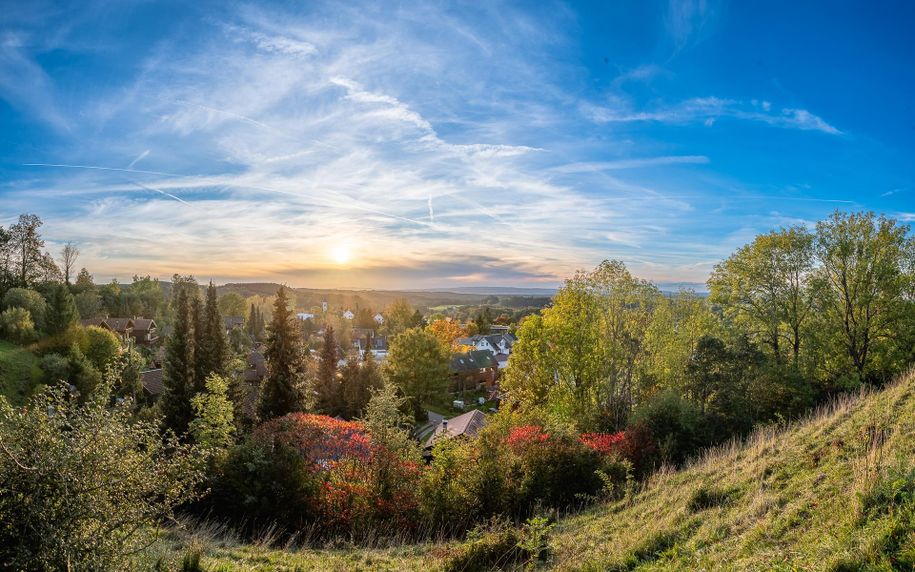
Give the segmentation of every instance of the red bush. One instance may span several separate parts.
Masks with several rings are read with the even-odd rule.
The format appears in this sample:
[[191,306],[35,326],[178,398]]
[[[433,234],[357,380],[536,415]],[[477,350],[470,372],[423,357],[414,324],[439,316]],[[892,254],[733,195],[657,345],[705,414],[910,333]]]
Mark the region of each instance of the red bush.
[[618,432],[616,433],[585,433],[580,435],[579,440],[592,450],[600,454],[605,455],[613,453],[617,453],[626,437],[625,432]]
[[550,434],[544,432],[541,426],[527,425],[525,426],[519,426],[512,429],[506,441],[509,447],[516,452],[531,445],[544,443],[549,440]]
[[339,420],[328,416],[302,413],[293,413],[282,417],[265,422],[254,431],[253,438],[258,442],[269,447],[284,446],[296,450],[309,462],[315,471],[325,470],[331,467],[333,463],[343,459],[356,459],[362,461],[368,461],[371,451],[370,439],[361,423]]

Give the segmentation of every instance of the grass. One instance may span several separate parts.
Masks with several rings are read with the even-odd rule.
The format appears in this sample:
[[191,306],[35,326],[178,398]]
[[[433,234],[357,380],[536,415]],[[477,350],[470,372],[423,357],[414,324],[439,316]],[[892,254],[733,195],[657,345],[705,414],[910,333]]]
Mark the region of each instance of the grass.
[[[915,570],[915,375],[911,374],[886,389],[837,399],[804,420],[784,428],[764,427],[745,441],[712,449],[681,471],[661,470],[629,497],[560,519],[551,537],[551,559],[538,567],[561,570],[823,570],[833,572],[848,570]],[[178,537],[171,539],[170,554],[181,554],[196,541],[203,549],[202,568],[208,570],[441,570],[447,563],[441,556],[455,550],[454,545],[426,544],[390,548],[298,550],[270,549],[265,542],[254,546],[199,536],[192,540]]]
[[42,372],[38,364],[38,358],[28,350],[8,342],[0,341],[0,394],[5,395],[13,405],[22,405],[36,384],[40,383]]

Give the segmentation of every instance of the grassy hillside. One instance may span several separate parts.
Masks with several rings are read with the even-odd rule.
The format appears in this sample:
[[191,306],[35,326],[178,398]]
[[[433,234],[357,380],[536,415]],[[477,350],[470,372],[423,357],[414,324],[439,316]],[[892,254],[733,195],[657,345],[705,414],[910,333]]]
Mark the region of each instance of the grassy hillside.
[[35,384],[40,381],[42,373],[38,365],[38,359],[29,351],[5,341],[0,341],[0,395],[4,395],[15,405],[22,404],[28,396]]
[[[745,443],[714,450],[685,470],[659,473],[630,498],[560,520],[552,538],[553,557],[541,567],[567,570],[909,570],[915,560],[915,374],[884,390],[841,399],[803,422],[783,430],[761,430]],[[445,564],[438,556],[447,552],[447,547],[427,545],[385,550],[332,550],[289,552],[215,541],[200,533],[192,537],[174,537],[168,550],[174,555],[192,545],[203,549],[205,570],[355,570],[359,569],[438,570]]]

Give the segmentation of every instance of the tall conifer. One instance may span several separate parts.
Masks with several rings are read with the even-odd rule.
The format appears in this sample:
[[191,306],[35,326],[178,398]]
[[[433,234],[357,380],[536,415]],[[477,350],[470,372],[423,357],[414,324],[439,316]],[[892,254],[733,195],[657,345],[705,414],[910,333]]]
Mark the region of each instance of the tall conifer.
[[162,400],[166,426],[180,435],[185,434],[193,415],[191,400],[194,394],[193,330],[191,313],[186,288],[176,288],[172,306],[174,313],[174,322],[172,330],[167,339],[163,376],[165,390]]
[[266,420],[303,409],[305,371],[306,367],[304,349],[294,321],[294,317],[288,306],[285,288],[281,287],[277,293],[271,325],[269,329],[265,352],[267,375],[263,380],[258,408],[260,420]]

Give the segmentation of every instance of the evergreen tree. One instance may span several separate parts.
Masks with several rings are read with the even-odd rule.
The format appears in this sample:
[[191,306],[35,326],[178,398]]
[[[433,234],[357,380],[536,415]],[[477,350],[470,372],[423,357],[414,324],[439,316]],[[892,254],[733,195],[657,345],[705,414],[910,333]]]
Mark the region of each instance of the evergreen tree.
[[303,401],[303,384],[306,369],[305,356],[300,337],[296,329],[294,316],[288,306],[285,288],[281,287],[278,292],[265,350],[267,373],[262,385],[258,410],[261,420],[266,420],[301,410]]
[[246,320],[245,327],[246,331],[253,340],[256,339],[257,323],[257,314],[255,305],[252,303],[249,308],[248,316]]
[[383,384],[380,370],[370,348],[366,348],[362,361],[354,359],[348,361],[342,372],[342,415],[348,419],[358,418],[362,416],[374,392],[381,388]]
[[193,379],[191,397],[204,389],[204,382],[208,372],[204,371],[198,359],[198,354],[203,351],[202,344],[203,338],[202,334],[204,330],[203,323],[203,312],[201,302],[199,298],[195,297],[191,300],[190,309],[191,337],[191,342],[193,346],[193,359],[192,363]]
[[337,346],[332,326],[327,326],[325,330],[323,347],[321,351],[319,367],[315,387],[317,401],[316,406],[319,412],[329,415],[335,415],[339,413],[341,404],[341,392],[340,383],[337,376],[338,372],[337,365],[338,359]]
[[227,343],[224,322],[219,310],[215,285],[211,281],[207,289],[205,305],[202,311],[198,313],[194,335],[195,341],[195,372],[197,380],[204,380],[211,374],[223,375],[226,369],[227,361]]
[[163,380],[165,391],[162,400],[162,404],[166,426],[180,435],[185,434],[193,417],[191,399],[194,395],[193,323],[186,289],[176,288],[172,307],[175,314],[173,328],[166,342],[166,355],[163,370]]
[[54,335],[65,331],[69,326],[78,321],[79,315],[76,306],[74,298],[66,284],[54,283],[48,287],[47,294],[47,310],[45,322],[45,326],[46,332],[50,335]]

